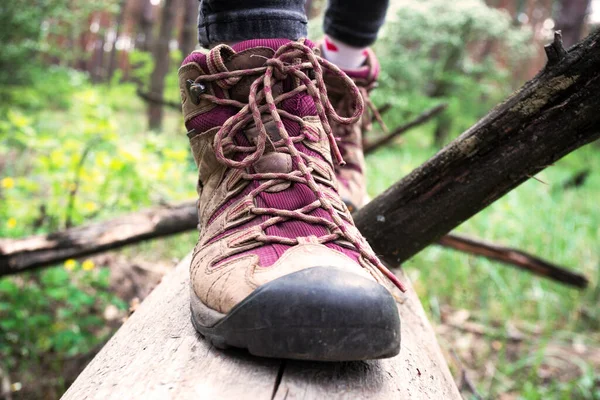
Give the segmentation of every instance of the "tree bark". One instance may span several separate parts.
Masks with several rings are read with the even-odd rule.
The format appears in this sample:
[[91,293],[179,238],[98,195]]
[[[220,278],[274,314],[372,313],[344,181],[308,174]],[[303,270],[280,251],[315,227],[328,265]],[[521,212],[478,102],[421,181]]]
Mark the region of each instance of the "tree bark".
[[355,221],[374,249],[387,264],[395,265],[409,258],[526,180],[568,153],[600,137],[600,32],[596,32],[566,53],[557,38],[547,52],[556,56],[540,74],[428,161],[356,213]]
[[198,0],[184,0],[185,8],[183,12],[184,18],[181,32],[180,49],[184,58],[195,49],[198,42],[197,33],[198,4]]
[[579,41],[584,31],[585,25],[590,4],[590,0],[561,0],[558,2],[555,29],[562,31],[563,40],[566,47],[570,47]]
[[[175,6],[176,0],[165,0],[162,8],[160,32],[155,44],[153,55],[155,65],[150,79],[150,92],[154,98],[162,98],[163,96],[166,75],[169,70],[170,59],[169,54],[169,43],[172,37],[173,30],[175,23]],[[162,127],[163,110],[162,106],[151,102],[148,107],[149,128],[156,131]]]

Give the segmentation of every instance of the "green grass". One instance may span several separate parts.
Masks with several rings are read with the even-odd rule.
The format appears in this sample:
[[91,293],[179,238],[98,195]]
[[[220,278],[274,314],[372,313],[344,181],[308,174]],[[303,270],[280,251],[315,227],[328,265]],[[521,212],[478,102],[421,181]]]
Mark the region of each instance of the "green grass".
[[[591,372],[599,366],[582,361],[586,373],[567,382],[543,383],[537,372],[544,363],[544,342],[572,343],[576,339],[596,348],[600,346],[598,303],[600,299],[598,280],[600,268],[600,214],[598,207],[600,192],[600,148],[592,144],[578,150],[562,159],[536,176],[547,184],[531,179],[458,227],[456,232],[526,251],[586,275],[591,281],[590,288],[584,291],[576,290],[495,262],[431,245],[403,265],[410,276],[428,314],[437,323],[442,323],[440,306],[471,310],[472,319],[487,326],[504,326],[508,323],[515,323],[536,328],[536,348],[510,357],[500,354],[495,369],[508,378],[479,388],[485,396],[496,397],[500,392],[509,391],[520,393],[525,398],[566,398],[570,397],[599,398],[600,394],[600,374]],[[432,132],[427,126],[406,134],[402,143],[381,150],[367,159],[369,191],[371,196],[377,195],[433,155],[435,151],[431,144]],[[561,184],[584,168],[592,171],[582,187],[564,191]],[[472,368],[483,368],[485,363],[481,360],[472,362]],[[528,372],[524,375],[520,364],[527,366]]]

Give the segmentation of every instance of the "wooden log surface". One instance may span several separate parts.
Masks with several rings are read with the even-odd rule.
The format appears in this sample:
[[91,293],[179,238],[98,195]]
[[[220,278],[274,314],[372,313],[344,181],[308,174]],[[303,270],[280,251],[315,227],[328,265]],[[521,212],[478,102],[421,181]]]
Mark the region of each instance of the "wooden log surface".
[[355,221],[376,252],[390,265],[395,265],[409,258],[517,186],[570,152],[600,137],[600,29],[567,52],[562,49],[559,34],[547,52],[553,54],[544,70],[481,120],[429,160],[354,214]]
[[402,326],[402,348],[399,355],[390,359],[361,362],[323,363],[259,358],[251,356],[245,351],[233,349],[224,351],[212,347],[195,331],[190,322],[188,269],[190,261],[189,255],[161,283],[138,308],[91,362],[64,395],[63,400],[99,399],[142,399],[146,400],[195,399],[382,399],[459,399],[460,395],[437,343],[433,330],[413,289],[400,272],[398,277],[409,286],[403,304],[399,304]]

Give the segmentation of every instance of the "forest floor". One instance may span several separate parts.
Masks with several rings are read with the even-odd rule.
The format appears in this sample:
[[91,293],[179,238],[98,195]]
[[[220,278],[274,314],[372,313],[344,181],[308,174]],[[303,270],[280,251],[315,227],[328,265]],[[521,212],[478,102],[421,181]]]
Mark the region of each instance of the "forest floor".
[[[564,158],[504,197],[459,227],[456,232],[523,250],[584,274],[590,279],[590,287],[582,291],[560,285],[501,264],[436,246],[429,247],[403,265],[433,324],[452,371],[466,398],[538,399],[571,398],[600,399],[600,214],[598,206],[600,195],[600,147],[593,143]],[[100,157],[81,178],[92,182],[88,193],[83,185],[78,200],[85,211],[73,216],[76,223],[88,221],[85,210],[92,219],[101,219],[160,202],[192,199],[194,195],[195,172],[178,112],[167,110],[164,129],[158,134],[145,132],[145,113],[143,105],[130,91],[125,99],[113,100],[109,121],[116,136],[106,139],[122,154],[118,166]],[[110,270],[110,290],[122,299],[124,306],[106,306],[96,311],[114,330],[127,315],[160,280],[163,275],[193,248],[197,234],[190,233],[129,247],[120,251],[92,257],[90,266]],[[407,133],[400,141],[367,157],[369,194],[374,197],[437,152],[433,143],[432,126],[426,125]],[[64,113],[48,110],[30,125],[51,131],[82,110],[73,110]],[[0,177],[8,188],[7,176],[13,176],[17,188],[25,187],[28,159],[20,156],[21,167],[0,163]],[[111,181],[105,198],[96,198],[94,179]],[[62,382],[65,386],[89,358],[82,356]],[[565,188],[565,183],[583,171],[590,171],[579,186]],[[1,235],[19,237],[33,232],[19,226],[17,231],[0,230]],[[97,171],[104,164],[119,174],[96,177]],[[65,372],[54,363],[45,378],[52,380],[54,374]],[[143,173],[133,176],[126,162],[141,166]],[[37,274],[12,279],[19,284],[29,279],[38,282]],[[28,380],[21,373],[11,374],[12,382]],[[10,213],[21,216],[15,196]],[[93,104],[105,102],[97,92],[100,100],[83,99]],[[47,270],[72,269],[67,264]],[[400,122],[390,115],[391,127]],[[118,178],[123,181],[120,189],[115,187]],[[104,130],[104,121],[94,121]]]

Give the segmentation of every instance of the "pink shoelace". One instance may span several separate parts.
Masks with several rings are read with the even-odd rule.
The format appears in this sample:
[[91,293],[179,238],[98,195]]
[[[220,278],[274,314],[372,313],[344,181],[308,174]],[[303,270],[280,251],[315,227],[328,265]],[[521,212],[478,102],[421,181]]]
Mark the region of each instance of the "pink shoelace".
[[[312,130],[303,119],[277,107],[283,101],[305,91],[313,98],[318,117],[324,129],[335,161],[340,164],[344,163],[327,117],[338,123],[345,125],[356,123],[362,114],[364,107],[362,96],[353,81],[336,66],[315,54],[312,49],[299,42],[289,42],[278,49],[272,58],[267,59],[264,66],[255,68],[227,71],[222,60],[221,51],[231,51],[226,45],[216,46],[208,55],[209,62],[224,71],[198,77],[195,82],[214,82],[224,88],[233,87],[243,76],[260,75],[251,85],[247,104],[231,99],[224,99],[205,93],[200,96],[218,105],[234,106],[240,110],[225,122],[216,135],[214,141],[217,160],[228,167],[241,170],[247,169],[262,157],[268,144],[274,151],[288,153],[299,169],[288,173],[242,173],[242,179],[264,181],[249,193],[242,207],[251,214],[272,216],[236,240],[237,244],[253,241],[265,243],[278,243],[292,246],[299,244],[298,239],[267,235],[263,232],[267,227],[293,219],[324,226],[331,232],[317,238],[318,243],[335,242],[346,247],[352,246],[363,257],[375,266],[402,291],[406,290],[403,284],[369,250],[363,238],[352,234],[343,219],[337,212],[325,192],[320,188],[312,174],[313,169],[308,164],[309,156],[299,151],[293,144],[307,140],[313,142],[319,141],[319,133]],[[254,205],[254,197],[271,187],[287,181],[308,185],[316,197],[315,201],[299,209],[291,210],[258,207]],[[335,111],[328,98],[323,77],[323,69],[342,78],[354,101],[354,113],[349,117],[342,117]],[[241,146],[234,143],[235,136],[253,121],[258,131],[256,146]],[[301,83],[297,87],[274,98],[272,89],[275,83],[294,77]],[[276,125],[280,140],[271,142],[262,119],[263,114],[269,114]],[[294,121],[301,127],[300,135],[290,137],[282,121],[282,117]],[[324,209],[332,220],[308,214],[319,208]],[[237,153],[248,154],[241,160],[233,159]]]

